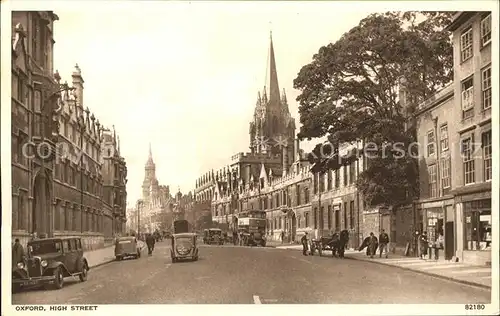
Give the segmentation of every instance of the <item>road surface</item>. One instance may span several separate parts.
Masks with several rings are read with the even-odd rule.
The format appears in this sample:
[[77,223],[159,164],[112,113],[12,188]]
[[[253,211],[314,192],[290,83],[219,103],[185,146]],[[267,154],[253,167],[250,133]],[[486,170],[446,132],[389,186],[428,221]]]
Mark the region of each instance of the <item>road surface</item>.
[[168,242],[158,242],[153,256],[110,263],[90,270],[88,280],[84,283],[67,279],[62,290],[30,290],[13,294],[13,304],[197,304],[341,304],[405,304],[424,303],[428,304],[443,303],[490,303],[490,291],[391,267],[362,261],[313,256],[302,256],[300,251],[269,248],[254,248],[229,246],[200,246],[200,259],[196,262],[183,262],[172,264],[169,255]]

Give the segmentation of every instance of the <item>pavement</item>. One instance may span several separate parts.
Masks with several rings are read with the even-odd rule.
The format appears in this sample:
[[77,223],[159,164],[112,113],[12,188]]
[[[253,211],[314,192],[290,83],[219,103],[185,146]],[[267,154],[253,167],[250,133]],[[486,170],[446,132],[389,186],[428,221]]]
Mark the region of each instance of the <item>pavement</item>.
[[[492,274],[490,266],[481,266],[465,264],[460,262],[425,260],[414,257],[408,257],[394,254],[390,254],[388,258],[380,258],[376,255],[373,259],[367,256],[365,251],[360,252],[354,249],[350,249],[345,252],[346,258],[350,259],[367,261],[368,262],[390,266],[436,277],[446,279],[465,284],[491,289],[492,283]],[[302,245],[284,244],[280,244],[275,247],[281,249],[294,250],[298,250],[302,251]],[[326,251],[326,256],[330,255],[330,251]]]
[[[115,260],[114,250],[114,246],[108,246],[103,248],[95,250],[89,251],[84,252],[84,257],[86,258],[90,268],[94,268],[111,262]],[[144,255],[145,243],[141,241],[138,241],[138,245]]]
[[34,289],[12,294],[13,304],[208,304],[359,304],[396,303],[401,304],[432,303],[490,303],[491,291],[388,266],[360,260],[353,260],[314,256],[303,256],[300,252],[268,247],[244,247],[229,245],[219,246],[199,245],[199,261],[171,263],[169,243],[164,241],[157,244],[152,256],[143,256],[139,259],[116,261],[90,269],[87,282],[67,279],[63,288],[49,295],[45,290]]

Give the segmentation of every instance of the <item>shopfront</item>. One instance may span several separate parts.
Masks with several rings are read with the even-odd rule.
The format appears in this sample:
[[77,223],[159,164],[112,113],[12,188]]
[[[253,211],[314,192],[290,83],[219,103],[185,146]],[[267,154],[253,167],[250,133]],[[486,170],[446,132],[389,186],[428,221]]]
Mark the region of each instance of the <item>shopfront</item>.
[[473,201],[463,203],[464,211],[464,251],[491,251],[491,227],[492,223],[491,214],[491,199],[487,199],[483,200]]

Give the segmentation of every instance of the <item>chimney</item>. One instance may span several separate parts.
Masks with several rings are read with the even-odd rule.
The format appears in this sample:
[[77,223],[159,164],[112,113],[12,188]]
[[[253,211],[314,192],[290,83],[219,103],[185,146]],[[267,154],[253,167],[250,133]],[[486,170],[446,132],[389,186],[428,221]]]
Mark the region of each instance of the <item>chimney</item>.
[[76,102],[79,107],[83,108],[84,105],[83,100],[83,91],[84,87],[83,85],[84,81],[82,76],[81,74],[81,70],[78,65],[79,64],[75,64],[75,69],[72,74],[72,84],[75,89],[75,94],[77,98]]

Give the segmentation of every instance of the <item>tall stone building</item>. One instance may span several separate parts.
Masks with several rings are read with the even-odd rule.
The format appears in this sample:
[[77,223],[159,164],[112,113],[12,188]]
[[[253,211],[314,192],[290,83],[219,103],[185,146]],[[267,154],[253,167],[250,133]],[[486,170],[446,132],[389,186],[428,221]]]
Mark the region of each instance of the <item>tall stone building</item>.
[[[53,174],[54,168],[54,156],[57,140],[57,128],[54,118],[57,114],[60,91],[64,89],[57,82],[53,74],[53,46],[55,42],[53,38],[54,22],[59,19],[53,12],[27,11],[13,11],[12,16],[12,58],[11,62],[12,70],[12,97],[11,101],[12,111],[12,234],[24,242],[28,239],[29,234],[35,232],[42,234],[53,234],[52,219],[52,210],[54,206]],[[46,144],[40,151],[36,150],[42,143]]]
[[[105,160],[102,155],[104,134],[104,128],[85,105],[83,98],[83,79],[78,65],[72,75],[72,88],[66,83],[61,83],[59,73],[53,73],[53,23],[58,17],[51,12],[32,11],[28,12],[17,11],[12,13],[13,32],[12,57],[12,175],[13,208],[12,235],[26,242],[31,233],[48,236],[71,235],[83,236],[84,249],[92,249],[102,247],[106,239],[111,240],[114,223],[125,220],[124,199],[117,200],[114,218],[112,208],[103,197],[103,179],[102,167]],[[126,172],[125,162],[119,155],[113,159],[121,160],[121,183],[113,184],[123,191]],[[119,153],[116,142],[107,145],[109,149]]]
[[142,188],[142,198],[140,203],[140,218],[141,232],[154,232],[156,229],[161,230],[169,230],[174,217],[174,197],[171,195],[169,186],[160,185],[156,175],[156,166],[153,159],[152,150],[150,144],[148,156],[145,166],[145,173]]

